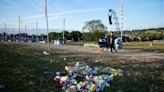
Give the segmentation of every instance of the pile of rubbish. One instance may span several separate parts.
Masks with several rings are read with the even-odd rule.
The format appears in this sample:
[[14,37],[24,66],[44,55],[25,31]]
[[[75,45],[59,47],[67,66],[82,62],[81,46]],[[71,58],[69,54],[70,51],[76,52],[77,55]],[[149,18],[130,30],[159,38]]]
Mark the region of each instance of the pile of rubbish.
[[[55,77],[53,79],[59,83],[62,87],[62,89],[66,92],[98,92],[103,91],[105,87],[110,87],[110,81],[114,79],[117,76],[121,76],[123,75],[123,71],[119,69],[115,69],[108,67],[101,66],[101,67],[96,66],[92,68],[86,64],[81,63],[77,62],[74,66],[65,66],[65,71],[61,72],[57,72],[55,73]],[[50,72],[46,72],[44,73],[51,74],[51,72]]]

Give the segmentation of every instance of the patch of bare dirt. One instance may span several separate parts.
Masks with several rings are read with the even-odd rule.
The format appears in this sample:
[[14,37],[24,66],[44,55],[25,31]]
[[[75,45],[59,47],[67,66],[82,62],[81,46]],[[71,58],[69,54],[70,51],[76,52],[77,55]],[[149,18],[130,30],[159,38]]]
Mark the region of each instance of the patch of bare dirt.
[[[51,50],[63,52],[70,53],[85,53],[86,55],[89,54],[100,54],[100,56],[103,55],[107,55],[120,58],[133,60],[137,60],[144,61],[144,60],[149,61],[164,60],[164,53],[150,52],[143,52],[136,50],[118,50],[118,51],[116,54],[115,52],[113,53],[109,52],[106,48],[106,50],[102,50],[101,48],[94,48],[86,47],[78,46],[62,45],[55,45],[51,44],[50,46]],[[48,48],[48,45],[46,44],[26,44],[35,48],[39,48],[46,49]]]

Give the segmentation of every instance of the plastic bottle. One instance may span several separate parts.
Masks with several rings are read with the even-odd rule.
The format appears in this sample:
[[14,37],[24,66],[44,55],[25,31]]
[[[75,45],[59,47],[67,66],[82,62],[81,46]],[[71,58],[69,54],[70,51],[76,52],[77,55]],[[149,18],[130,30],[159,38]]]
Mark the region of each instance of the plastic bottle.
[[69,67],[67,66],[65,66],[65,69],[68,74],[69,71]]
[[91,92],[94,92],[96,89],[96,85],[94,84],[93,83],[90,89]]

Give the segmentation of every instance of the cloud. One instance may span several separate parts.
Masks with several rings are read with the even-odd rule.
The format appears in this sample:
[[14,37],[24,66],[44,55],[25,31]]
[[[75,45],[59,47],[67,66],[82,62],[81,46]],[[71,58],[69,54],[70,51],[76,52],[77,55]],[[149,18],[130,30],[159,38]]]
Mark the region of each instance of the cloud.
[[[57,13],[49,13],[48,15],[49,17],[60,16],[68,15],[72,14],[85,13],[94,12],[108,10],[103,8],[99,8],[97,9],[89,9],[75,10],[65,11]],[[26,17],[26,19],[40,18],[44,17],[46,15],[42,14],[41,15],[37,15],[31,16]]]
[[29,4],[30,5],[35,9],[39,10],[40,11],[44,11],[44,2],[42,2],[43,0],[42,1],[40,0],[40,2],[37,0],[27,0]]
[[19,7],[20,9],[20,6],[16,3],[12,1],[14,0],[3,0],[6,2],[15,7]]
[[39,18],[44,17],[44,15],[33,15],[35,16],[30,16],[24,18],[26,19]]
[[[41,11],[44,11],[45,5],[45,0],[32,0],[31,5]],[[54,9],[49,5],[49,1],[47,0],[48,6],[47,6],[49,11],[53,11]],[[55,3],[55,5],[59,5],[57,4]]]
[[49,11],[60,11],[65,10],[66,5],[63,4],[58,2],[54,2],[56,3],[51,3],[48,7]]
[[150,3],[146,4],[134,5],[130,5],[124,7],[126,8],[132,8],[145,7],[158,6],[159,4],[163,4],[161,3],[157,3],[159,2],[155,3]]
[[75,2],[73,3],[71,7],[73,8],[74,7],[78,5],[84,1],[85,0],[75,0]]
[[87,9],[77,10],[73,10],[64,12],[62,13],[69,14],[82,13],[94,12],[106,10],[103,8],[99,8],[97,9]]
[[58,16],[54,17],[49,17],[49,20],[52,20],[50,21],[55,20],[62,19],[62,16]]

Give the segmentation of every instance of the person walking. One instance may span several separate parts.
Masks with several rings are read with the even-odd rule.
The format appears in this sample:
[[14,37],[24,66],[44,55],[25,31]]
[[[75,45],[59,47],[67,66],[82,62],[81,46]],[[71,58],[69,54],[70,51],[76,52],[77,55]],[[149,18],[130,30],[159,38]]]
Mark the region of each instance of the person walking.
[[115,40],[114,37],[113,32],[112,31],[108,37],[109,44],[110,50],[112,53],[114,48],[115,52],[117,52],[116,48],[115,50],[114,41]]

